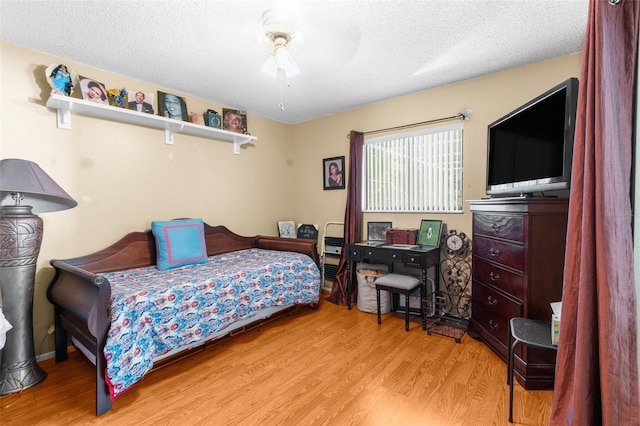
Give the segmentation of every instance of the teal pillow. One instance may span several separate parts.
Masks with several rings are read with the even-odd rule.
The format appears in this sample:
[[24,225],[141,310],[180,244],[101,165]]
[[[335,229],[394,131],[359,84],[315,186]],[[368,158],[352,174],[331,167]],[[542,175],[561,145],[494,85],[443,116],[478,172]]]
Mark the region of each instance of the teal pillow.
[[153,221],[150,227],[155,238],[157,255],[157,265],[158,269],[163,270],[169,269],[185,265],[203,263],[207,262],[207,253],[204,235],[204,224],[202,219],[191,219],[187,220],[161,221]]

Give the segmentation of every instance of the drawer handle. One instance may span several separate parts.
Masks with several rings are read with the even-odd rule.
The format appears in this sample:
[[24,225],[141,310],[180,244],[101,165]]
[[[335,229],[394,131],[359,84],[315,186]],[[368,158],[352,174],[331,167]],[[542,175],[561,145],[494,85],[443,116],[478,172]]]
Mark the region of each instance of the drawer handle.
[[394,259],[397,258],[397,254],[393,254],[392,256]]
[[491,226],[494,231],[497,231],[501,229],[503,225],[501,224],[492,223],[492,225]]
[[494,257],[498,257],[500,254],[500,250],[493,247],[491,248],[490,249],[490,255]]
[[354,257],[358,255],[358,252],[357,251],[353,251],[352,253],[352,257],[353,255]]
[[490,328],[494,331],[498,329],[498,324],[494,322],[492,321],[494,320],[490,320],[489,323]]
[[368,254],[368,256],[371,256],[372,255],[372,251],[369,251]]
[[488,296],[487,300],[488,300],[489,305],[493,306],[497,305],[498,301],[496,298],[492,298],[491,296]]
[[489,275],[491,280],[495,282],[495,281],[499,281],[500,277],[500,276],[498,273],[494,273],[492,270]]

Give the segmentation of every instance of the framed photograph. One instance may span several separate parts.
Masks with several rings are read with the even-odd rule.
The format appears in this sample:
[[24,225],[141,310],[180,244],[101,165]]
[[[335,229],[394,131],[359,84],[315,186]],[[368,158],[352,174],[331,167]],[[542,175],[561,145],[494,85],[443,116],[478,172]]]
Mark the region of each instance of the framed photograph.
[[442,228],[442,220],[428,220],[422,219],[421,224],[418,236],[418,244],[430,246],[439,247],[440,243]]
[[200,114],[195,112],[191,112],[190,117],[190,119],[191,123],[196,124],[203,125],[204,127],[205,123],[203,114]]
[[367,222],[367,241],[374,241],[385,242],[386,240],[386,231],[392,227],[392,222]]
[[278,221],[279,236],[283,238],[296,238],[296,230],[294,221],[290,221],[289,220],[285,221]]
[[248,134],[247,126],[247,122],[246,111],[240,110],[231,109],[227,109],[223,108],[223,130],[239,133]]
[[159,115],[166,117],[184,121],[189,121],[186,102],[185,99],[176,95],[158,91],[158,105]]
[[87,77],[80,76],[79,79],[80,87],[83,99],[94,102],[103,104],[108,105],[107,92],[103,84]]
[[155,114],[155,94],[150,92],[146,92],[133,90],[130,90],[128,95],[129,99],[128,105],[128,109],[135,110],[139,112],[151,114]]
[[327,158],[323,159],[323,184],[324,190],[339,189],[344,189],[345,187],[344,169],[345,163],[345,156]]

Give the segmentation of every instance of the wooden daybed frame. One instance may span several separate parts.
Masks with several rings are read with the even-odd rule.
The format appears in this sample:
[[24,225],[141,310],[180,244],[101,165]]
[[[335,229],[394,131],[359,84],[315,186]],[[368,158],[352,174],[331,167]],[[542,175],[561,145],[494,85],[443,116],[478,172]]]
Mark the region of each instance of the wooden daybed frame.
[[[156,264],[155,240],[151,231],[129,233],[116,243],[93,254],[66,260],[51,260],[50,264],[55,268],[55,276],[47,291],[47,296],[55,309],[55,358],[57,363],[67,359],[69,335],[83,347],[81,351],[95,364],[96,384],[96,414],[100,415],[110,410],[112,405],[107,384],[105,380],[106,362],[103,352],[110,324],[110,309],[111,289],[109,281],[99,273],[151,266]],[[235,234],[223,226],[213,227],[204,223],[204,229],[208,256],[252,248],[297,252],[308,255],[319,265],[319,260],[315,240],[283,238],[264,236],[246,237]],[[238,334],[242,331],[261,325],[273,319],[273,316],[248,324],[228,327],[225,335],[217,338]],[[295,307],[283,308],[280,314],[288,312]]]

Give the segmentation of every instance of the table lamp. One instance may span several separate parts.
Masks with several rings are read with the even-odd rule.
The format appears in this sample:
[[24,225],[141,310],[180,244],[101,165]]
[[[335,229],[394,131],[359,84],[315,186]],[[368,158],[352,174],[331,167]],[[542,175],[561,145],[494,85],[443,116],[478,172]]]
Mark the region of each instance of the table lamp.
[[36,265],[43,234],[43,221],[36,213],[64,210],[75,207],[77,203],[52,179],[35,162],[19,159],[2,159],[0,163],[0,298],[4,315],[13,328],[7,332],[5,346],[0,352],[0,395],[4,395],[34,386],[44,380],[46,373],[36,363],[33,336],[33,305]]

